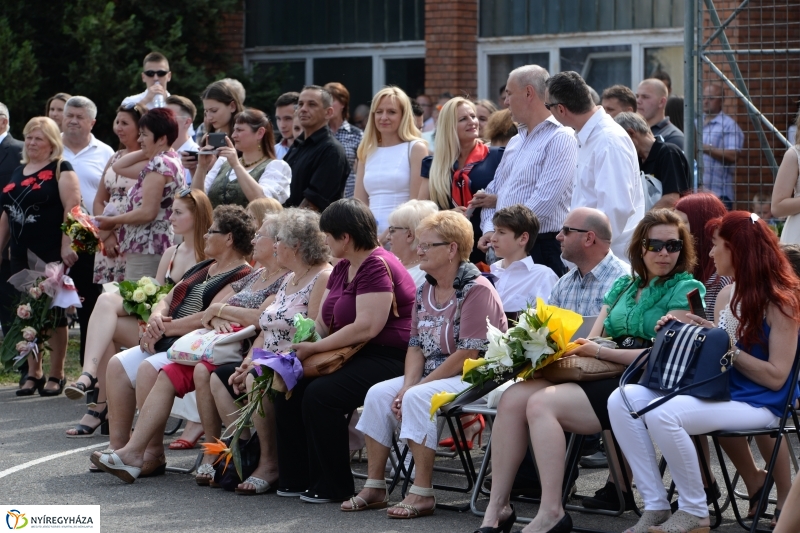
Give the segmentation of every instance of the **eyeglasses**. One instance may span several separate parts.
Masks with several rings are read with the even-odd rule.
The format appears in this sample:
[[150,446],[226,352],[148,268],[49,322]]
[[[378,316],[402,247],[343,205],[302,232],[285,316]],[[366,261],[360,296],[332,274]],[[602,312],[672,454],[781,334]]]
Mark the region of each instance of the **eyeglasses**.
[[257,232],[256,232],[254,236],[254,240],[262,238],[267,237],[267,235],[263,235]]
[[551,110],[551,107],[559,105],[563,105],[562,104],[558,102],[553,102],[555,103],[544,103],[544,105],[548,111]]
[[449,242],[438,242],[434,243],[420,243],[417,245],[417,249],[423,251],[421,252],[426,253],[431,247],[442,246],[446,246],[450,244]]
[[152,70],[148,70],[143,72],[144,75],[151,78],[157,75],[160,77],[164,77],[171,71],[165,70],[158,70],[156,71]]
[[648,251],[660,253],[665,247],[668,253],[676,253],[681,251],[683,246],[683,241],[679,239],[674,239],[666,241],[654,239],[642,239],[642,246]]
[[225,234],[229,232],[219,231],[221,230],[215,230],[209,229],[206,233],[206,235],[219,234]]
[[587,233],[591,230],[588,230],[576,228],[565,226],[561,227],[561,232],[566,236],[571,232],[586,233]]
[[394,234],[396,231],[401,230],[409,230],[409,228],[405,227],[400,227],[390,226],[388,229],[389,234]]

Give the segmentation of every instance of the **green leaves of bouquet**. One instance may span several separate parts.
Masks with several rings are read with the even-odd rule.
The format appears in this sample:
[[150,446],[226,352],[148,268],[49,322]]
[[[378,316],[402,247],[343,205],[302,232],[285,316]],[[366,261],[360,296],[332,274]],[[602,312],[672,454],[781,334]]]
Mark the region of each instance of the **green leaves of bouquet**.
[[125,311],[131,315],[135,316],[145,322],[149,320],[152,308],[156,304],[162,300],[169,292],[174,285],[168,284],[160,285],[154,280],[148,277],[144,277],[137,281],[126,280],[118,283],[120,294],[123,299],[123,307]]

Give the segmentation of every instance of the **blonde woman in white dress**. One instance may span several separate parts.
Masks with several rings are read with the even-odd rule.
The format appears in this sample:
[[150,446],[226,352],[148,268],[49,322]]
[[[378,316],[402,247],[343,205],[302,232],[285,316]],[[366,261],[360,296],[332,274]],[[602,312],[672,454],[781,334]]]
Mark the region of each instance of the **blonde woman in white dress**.
[[[781,243],[790,244],[800,244],[800,144],[796,144],[788,149],[779,168],[773,191],[771,209],[773,216],[781,218],[788,216],[780,238]],[[800,126],[800,113],[798,113],[796,125]]]

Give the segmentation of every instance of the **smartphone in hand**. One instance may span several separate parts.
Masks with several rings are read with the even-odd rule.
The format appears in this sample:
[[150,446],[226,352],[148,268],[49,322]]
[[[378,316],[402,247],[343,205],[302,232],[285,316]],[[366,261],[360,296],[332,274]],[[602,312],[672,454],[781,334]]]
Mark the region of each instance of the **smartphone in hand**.
[[221,148],[227,146],[225,139],[228,134],[217,132],[207,134],[207,143],[214,148]]
[[705,312],[703,302],[698,289],[694,289],[687,293],[687,299],[692,313],[701,317],[705,317]]

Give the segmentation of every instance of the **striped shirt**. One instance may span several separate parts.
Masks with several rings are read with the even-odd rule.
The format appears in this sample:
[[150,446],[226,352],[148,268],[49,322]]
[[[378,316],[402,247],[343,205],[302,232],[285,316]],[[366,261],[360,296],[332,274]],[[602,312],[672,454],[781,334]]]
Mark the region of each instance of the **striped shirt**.
[[510,141],[506,148],[493,180],[486,189],[487,193],[497,195],[496,208],[483,208],[481,215],[481,228],[484,233],[495,230],[491,220],[497,210],[516,204],[524,204],[534,212],[540,221],[540,233],[559,232],[568,213],[572,196],[574,175],[577,158],[577,144],[571,130],[564,127],[551,116],[533,128],[529,133],[524,126]]
[[558,280],[550,295],[549,304],[558,307],[571,310],[583,316],[595,316],[599,315],[606,294],[618,278],[630,273],[630,267],[609,251],[605,258],[583,277],[578,268],[574,268]]

